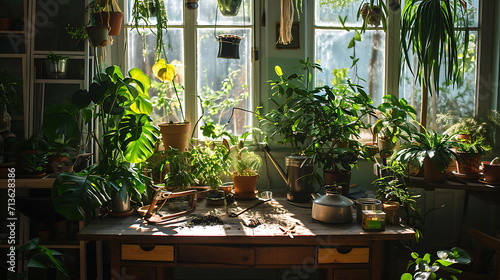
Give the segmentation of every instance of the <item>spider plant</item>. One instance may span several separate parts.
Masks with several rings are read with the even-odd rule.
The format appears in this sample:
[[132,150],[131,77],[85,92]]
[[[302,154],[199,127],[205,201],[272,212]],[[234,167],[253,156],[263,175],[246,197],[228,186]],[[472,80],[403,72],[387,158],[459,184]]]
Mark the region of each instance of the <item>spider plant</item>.
[[[407,0],[404,6],[401,25],[401,53],[402,59],[416,77],[423,88],[422,99],[421,124],[425,128],[427,112],[427,100],[428,92],[439,94],[440,79],[444,78],[447,85],[458,85],[461,77],[462,63],[458,63],[461,55],[465,63],[467,53],[469,33],[468,28],[467,6],[464,0]],[[412,55],[417,55],[418,63],[412,67],[411,62]],[[457,28],[457,24],[463,25],[465,32],[460,32]],[[464,44],[463,54],[459,53],[461,40]],[[444,67],[444,76],[440,77],[441,67]]]

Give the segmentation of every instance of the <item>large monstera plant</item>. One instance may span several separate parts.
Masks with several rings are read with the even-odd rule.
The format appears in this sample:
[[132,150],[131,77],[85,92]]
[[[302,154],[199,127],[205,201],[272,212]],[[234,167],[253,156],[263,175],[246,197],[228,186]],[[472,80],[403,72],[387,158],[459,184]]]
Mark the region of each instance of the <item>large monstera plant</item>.
[[138,202],[149,181],[133,164],[145,162],[154,152],[154,146],[158,138],[159,131],[151,122],[150,115],[153,109],[148,92],[150,85],[150,80],[140,69],[134,68],[129,71],[129,77],[125,78],[117,66],[111,66],[103,73],[96,75],[89,90],[79,90],[73,94],[73,104],[80,109],[82,117],[87,124],[92,122],[98,126],[89,136],[97,146],[99,156],[98,163],[80,173],[62,174],[56,179],[52,191],[53,202],[56,210],[68,219],[75,220],[81,220],[92,217],[95,208],[100,206],[118,193],[124,200],[129,195]]

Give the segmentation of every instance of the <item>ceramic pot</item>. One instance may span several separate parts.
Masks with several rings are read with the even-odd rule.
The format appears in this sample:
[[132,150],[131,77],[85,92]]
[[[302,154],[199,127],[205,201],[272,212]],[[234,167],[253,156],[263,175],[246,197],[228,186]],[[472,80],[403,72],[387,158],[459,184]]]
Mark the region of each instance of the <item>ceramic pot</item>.
[[8,31],[10,28],[11,19],[9,18],[2,17],[1,19],[0,17],[0,31]]
[[219,58],[234,59],[238,59],[240,58],[239,53],[239,45],[242,38],[241,36],[233,35],[221,35],[216,38],[219,42],[219,51],[217,57]]
[[[121,12],[101,12],[97,13],[93,13],[92,15],[97,25],[106,27],[109,24],[110,29],[108,33],[109,35],[114,36],[119,35],[121,30],[124,14]],[[109,23],[108,20],[108,13],[109,15]]]
[[349,193],[350,182],[351,176],[351,172],[336,173],[332,170],[324,170],[324,179],[325,185],[334,185],[338,186],[342,188],[341,194],[346,197]]
[[45,63],[47,73],[49,78],[64,78],[66,77],[67,69],[67,58],[65,58],[55,62],[57,61],[46,60]]
[[225,198],[224,191],[220,190],[209,190],[206,195],[206,200],[207,205],[212,206],[220,206],[225,204]]
[[109,30],[109,27],[103,26],[88,26],[90,27],[86,27],[86,33],[88,34],[89,40],[89,44],[93,47],[103,47],[107,45],[109,36],[108,34]]
[[239,199],[245,199],[249,196],[253,196],[255,193],[257,189],[257,179],[260,177],[256,175],[250,176],[245,176],[233,175],[234,194],[234,198],[238,200]]
[[473,158],[470,153],[462,153],[458,152],[458,160],[456,161],[457,171],[459,174],[468,175],[474,175],[479,176],[479,174],[480,170],[479,170],[481,155],[477,153]]
[[385,219],[386,223],[391,224],[399,224],[399,212],[400,204],[396,201],[387,201],[383,203],[383,210],[386,214],[386,218]]
[[118,192],[112,200],[112,206],[111,208],[113,213],[122,213],[129,212],[131,209],[130,201],[130,197],[127,193],[126,199],[124,201]]
[[484,177],[484,181],[488,183],[499,183],[500,181],[500,165],[494,164],[493,165],[488,162],[482,162],[483,173]]
[[225,3],[225,5],[218,5],[220,11],[223,16],[236,16],[238,13],[242,3],[242,0],[230,0],[228,1],[224,1]]
[[184,123],[163,123],[159,125],[165,150],[169,150],[171,147],[177,149],[182,152],[186,151],[189,146],[189,134],[191,130],[191,122],[186,122]]
[[62,172],[59,166],[66,161],[67,161],[68,157],[67,156],[53,155],[49,155],[47,158],[47,173]]
[[437,183],[446,181],[447,177],[447,176],[445,172],[440,170],[436,164],[428,157],[426,157],[425,156],[423,165],[424,169],[424,180],[429,183]]

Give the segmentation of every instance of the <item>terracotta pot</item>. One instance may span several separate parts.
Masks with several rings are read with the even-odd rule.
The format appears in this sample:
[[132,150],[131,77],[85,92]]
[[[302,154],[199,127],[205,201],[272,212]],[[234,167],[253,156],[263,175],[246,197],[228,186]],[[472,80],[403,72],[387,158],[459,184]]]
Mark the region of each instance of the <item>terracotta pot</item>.
[[257,175],[249,176],[245,176],[233,175],[233,182],[235,195],[238,200],[238,195],[245,194],[254,194],[256,190],[258,176]]
[[400,204],[396,201],[387,201],[383,203],[383,210],[386,214],[386,220],[385,218],[386,223],[393,224],[399,224],[399,212]]
[[[109,23],[110,29],[108,34],[112,36],[115,36],[120,34],[121,29],[124,16],[125,15],[121,12],[109,12]],[[108,26],[108,12],[100,12],[98,13],[93,13],[92,15],[97,25],[102,26]]]
[[456,161],[457,171],[459,174],[470,175],[478,175],[480,171],[479,169],[481,156],[480,154],[476,154],[473,158],[470,153],[462,153],[458,152],[458,160]]
[[68,160],[68,157],[66,156],[54,155],[49,155],[47,158],[47,173],[62,172],[59,166],[63,163]]
[[11,19],[9,18],[2,17],[1,19],[0,17],[0,31],[8,31],[10,28]]
[[429,157],[425,157],[423,165],[424,169],[424,180],[429,183],[435,183],[442,182],[446,181],[447,177],[447,176],[445,172],[440,170],[437,166]]
[[163,123],[159,125],[165,150],[169,150],[171,147],[177,149],[182,152],[186,151],[189,146],[189,134],[191,130],[191,122],[186,122],[184,123]]
[[342,191],[341,194],[345,196],[349,194],[350,181],[351,177],[351,172],[336,173],[332,170],[324,170],[324,177],[325,185],[336,185],[342,187]]
[[103,47],[107,45],[109,36],[108,34],[109,30],[109,28],[105,26],[88,26],[90,27],[86,27],[86,33],[88,34],[89,38],[89,44],[93,47]]
[[484,181],[491,183],[499,183],[500,181],[500,165],[495,164],[491,165],[490,162],[482,162],[482,165],[484,177]]
[[470,135],[462,133],[460,133],[457,135],[457,139],[466,140],[470,140]]

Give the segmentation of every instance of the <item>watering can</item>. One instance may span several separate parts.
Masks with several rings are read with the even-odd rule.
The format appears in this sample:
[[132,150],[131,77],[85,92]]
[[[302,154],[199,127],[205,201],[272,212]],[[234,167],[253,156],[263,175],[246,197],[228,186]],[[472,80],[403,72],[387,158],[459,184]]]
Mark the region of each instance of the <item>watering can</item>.
[[305,156],[285,156],[286,173],[275,159],[270,153],[270,147],[266,144],[262,145],[263,150],[276,168],[287,185],[287,200],[295,202],[309,202],[311,198],[311,194],[315,191],[313,185],[313,181],[303,177],[306,175],[314,173],[314,166],[304,160],[308,158]]

